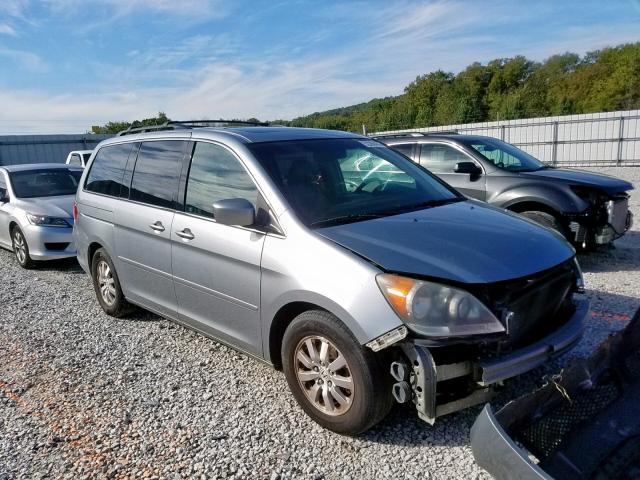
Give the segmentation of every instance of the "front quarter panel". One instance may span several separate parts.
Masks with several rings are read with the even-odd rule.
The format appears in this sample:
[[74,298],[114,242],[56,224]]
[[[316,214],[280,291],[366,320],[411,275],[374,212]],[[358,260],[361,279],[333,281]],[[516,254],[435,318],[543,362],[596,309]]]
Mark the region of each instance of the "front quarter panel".
[[554,184],[550,182],[539,182],[521,178],[517,176],[502,176],[488,175],[487,180],[487,203],[504,208],[511,207],[519,203],[532,202],[542,204],[560,213],[579,213],[585,210],[589,205],[572,192],[568,185],[562,184]]
[[370,263],[347,250],[301,227],[291,226],[292,220],[286,212],[280,219],[288,233],[287,237],[266,236],[262,261],[261,313],[265,357],[269,361],[269,334],[274,317],[281,308],[292,302],[304,302],[313,304],[334,314],[348,327],[359,342],[363,344],[401,325],[401,321],[386,301],[378,287],[374,276],[381,271]]

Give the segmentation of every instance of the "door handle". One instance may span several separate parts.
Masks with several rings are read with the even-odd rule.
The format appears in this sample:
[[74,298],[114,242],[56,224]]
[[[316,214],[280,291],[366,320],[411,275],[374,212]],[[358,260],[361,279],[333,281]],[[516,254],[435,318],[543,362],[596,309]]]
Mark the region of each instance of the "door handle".
[[187,240],[191,240],[195,238],[195,236],[191,231],[189,228],[186,228],[181,231],[176,231],[176,235],[182,238]]
[[161,221],[157,221],[149,226],[151,229],[157,232],[163,232],[165,229]]

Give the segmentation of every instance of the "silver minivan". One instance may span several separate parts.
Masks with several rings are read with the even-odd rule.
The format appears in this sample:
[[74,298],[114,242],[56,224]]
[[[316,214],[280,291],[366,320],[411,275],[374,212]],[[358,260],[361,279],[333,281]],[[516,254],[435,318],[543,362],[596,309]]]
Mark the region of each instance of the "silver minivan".
[[383,419],[394,402],[413,402],[420,417],[431,424],[437,417],[488,400],[493,385],[529,370],[570,349],[580,339],[589,304],[575,295],[583,291],[582,278],[573,248],[557,233],[516,215],[467,198],[407,158],[372,139],[345,132],[265,126],[207,127],[205,122],[171,122],[157,131],[131,131],[100,143],[83,175],[76,199],[74,235],[80,264],[92,277],[98,301],[106,313],[120,318],[138,306],[180,323],[284,370],[290,389],[302,408],[319,424],[338,432],[356,435]]

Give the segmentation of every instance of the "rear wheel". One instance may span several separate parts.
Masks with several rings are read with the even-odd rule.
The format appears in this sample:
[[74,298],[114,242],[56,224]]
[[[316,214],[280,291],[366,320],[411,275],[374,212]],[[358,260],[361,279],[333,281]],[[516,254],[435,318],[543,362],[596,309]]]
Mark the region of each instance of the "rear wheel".
[[20,228],[16,226],[13,228],[11,238],[12,236],[12,241],[13,249],[16,259],[21,266],[26,269],[31,269],[35,267],[36,263],[32,260],[30,256],[29,249],[26,239],[23,233]]
[[391,387],[378,357],[360,345],[350,332],[336,317],[325,311],[314,310],[305,312],[296,317],[286,330],[283,341],[283,369],[292,393],[305,412],[320,425],[335,432],[353,435],[367,430],[385,417],[392,405]]
[[519,214],[541,225],[555,230],[565,236],[565,230],[556,217],[548,213],[539,211],[524,211]]
[[98,301],[104,312],[111,316],[119,318],[131,312],[135,308],[126,301],[115,269],[112,261],[109,256],[103,248],[99,248],[94,254],[92,259],[91,270],[94,287]]

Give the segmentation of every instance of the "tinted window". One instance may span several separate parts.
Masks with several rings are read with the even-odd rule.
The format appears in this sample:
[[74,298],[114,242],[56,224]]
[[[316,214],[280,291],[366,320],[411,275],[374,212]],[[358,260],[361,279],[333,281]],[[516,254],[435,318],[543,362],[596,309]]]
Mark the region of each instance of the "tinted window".
[[56,196],[73,195],[76,193],[78,185],[82,172],[63,169],[41,169],[37,170],[11,172],[9,176],[15,196],[19,198],[30,198]]
[[136,162],[131,185],[130,199],[160,207],[173,208],[178,187],[184,148],[186,142],[174,140],[142,142]]
[[470,157],[466,155],[454,148],[447,145],[439,144],[422,144],[420,154],[420,164],[431,171],[441,173],[453,173],[455,168],[456,163],[463,162],[469,162],[473,161]]
[[193,154],[186,191],[185,208],[186,212],[209,217],[213,217],[213,211],[212,204],[216,201],[224,199],[239,198],[248,199],[256,208],[257,204],[258,191],[252,179],[236,157],[225,148],[209,143],[196,143]]
[[497,167],[503,169],[513,171],[535,171],[546,167],[546,165],[522,150],[512,145],[497,139],[489,138],[483,138],[481,139],[475,139],[465,142]]
[[90,159],[91,153],[85,153],[82,155],[85,162],[85,163]]
[[309,226],[317,227],[387,216],[461,200],[459,196],[431,175],[400,154],[374,141],[347,138],[254,143],[247,146],[269,174],[299,218]]
[[128,188],[123,183],[124,173],[129,154],[134,144],[130,143],[117,145],[105,146],[99,150],[93,162],[85,183],[85,189],[92,192],[119,197],[122,188]]
[[6,189],[6,183],[2,173],[0,171],[0,189]]
[[408,157],[413,159],[412,155],[413,151],[413,144],[396,144],[398,145],[393,145],[390,147]]

